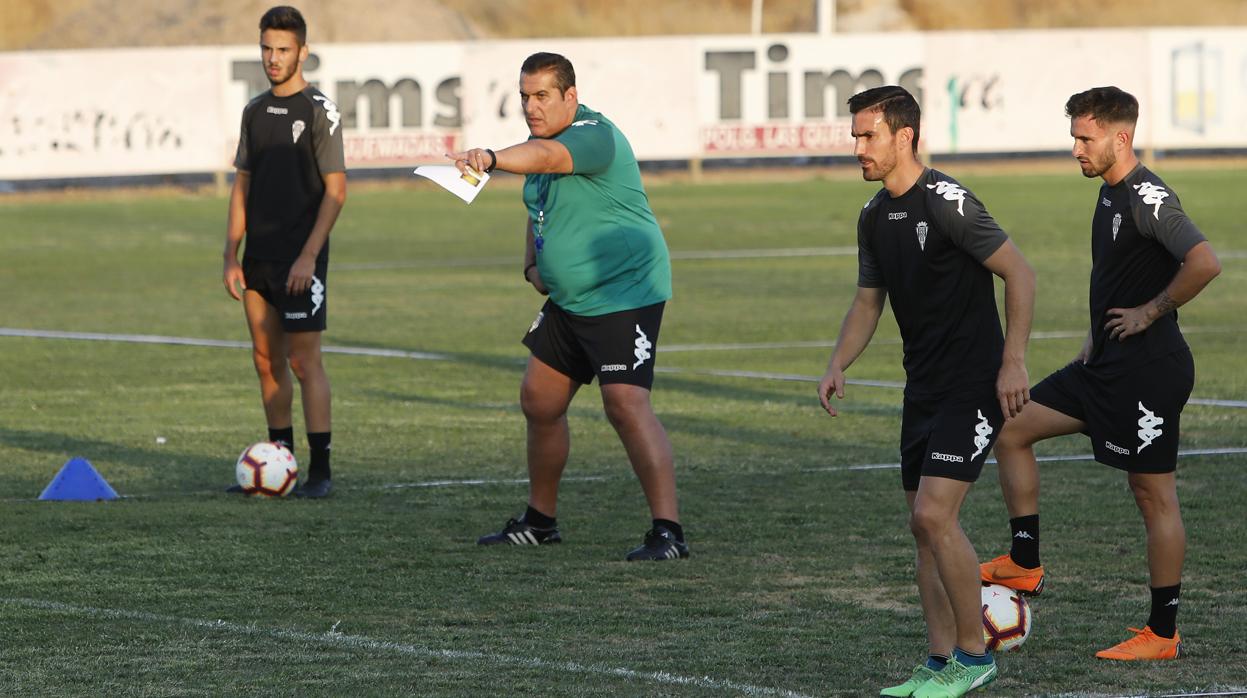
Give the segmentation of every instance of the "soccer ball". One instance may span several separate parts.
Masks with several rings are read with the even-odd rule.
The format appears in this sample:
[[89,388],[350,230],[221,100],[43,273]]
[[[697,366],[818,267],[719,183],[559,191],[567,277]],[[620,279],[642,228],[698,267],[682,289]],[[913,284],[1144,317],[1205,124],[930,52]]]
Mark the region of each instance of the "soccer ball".
[[236,475],[238,483],[246,494],[268,497],[284,497],[292,491],[297,481],[298,468],[292,453],[282,445],[270,442],[259,442],[248,447],[240,454],[236,466]]
[[1014,590],[999,584],[983,585],[981,591],[984,640],[989,651],[1010,651],[1019,648],[1030,635],[1032,628],[1032,612],[1026,600]]

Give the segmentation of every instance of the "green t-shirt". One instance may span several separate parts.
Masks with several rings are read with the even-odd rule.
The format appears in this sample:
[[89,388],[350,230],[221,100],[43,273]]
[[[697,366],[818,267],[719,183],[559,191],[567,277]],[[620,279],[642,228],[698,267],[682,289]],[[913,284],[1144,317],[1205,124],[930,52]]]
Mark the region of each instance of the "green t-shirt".
[[656,304],[671,298],[671,271],[667,246],[644,191],[636,158],[625,136],[604,116],[580,104],[573,123],[552,139],[566,146],[574,161],[572,174],[526,174],[522,195],[536,234],[540,232],[541,248],[536,257],[541,277],[556,305],[573,315],[594,316]]

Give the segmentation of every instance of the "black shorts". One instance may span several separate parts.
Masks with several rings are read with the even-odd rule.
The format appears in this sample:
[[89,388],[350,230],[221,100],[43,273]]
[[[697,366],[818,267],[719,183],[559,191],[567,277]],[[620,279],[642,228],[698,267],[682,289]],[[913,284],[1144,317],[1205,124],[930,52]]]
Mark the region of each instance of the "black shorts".
[[905,399],[903,407],[901,442],[901,471],[903,488],[907,491],[917,491],[921,477],[942,477],[968,482],[976,482],[1004,421],[993,383],[957,391],[938,399]]
[[1190,350],[1181,350],[1122,373],[1105,376],[1079,362],[1072,363],[1048,376],[1031,390],[1031,400],[1085,423],[1084,433],[1091,438],[1095,458],[1098,462],[1130,472],[1145,473],[1166,473],[1176,470],[1180,417],[1194,384],[1194,363]]
[[244,256],[243,268],[247,289],[255,291],[281,314],[281,321],[284,331],[291,332],[325,331],[327,324],[327,259],[317,259],[311,287],[304,293],[292,296],[286,293],[286,282],[293,262],[285,262],[249,259]]
[[580,316],[569,313],[547,300],[522,341],[531,350],[532,355],[561,373],[582,384],[589,384],[596,375],[600,385],[619,383],[652,389],[656,348],[665,303],[596,316]]

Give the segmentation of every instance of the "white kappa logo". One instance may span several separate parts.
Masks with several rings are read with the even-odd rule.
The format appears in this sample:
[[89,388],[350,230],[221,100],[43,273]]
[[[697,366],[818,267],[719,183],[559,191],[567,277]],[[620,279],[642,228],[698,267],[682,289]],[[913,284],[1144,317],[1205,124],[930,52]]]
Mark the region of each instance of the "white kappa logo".
[[296,120],[292,125],[293,142],[297,143],[306,126],[305,122],[302,120]]
[[325,297],[325,287],[321,280],[314,276],[312,278],[313,283],[310,290],[311,294],[311,299],[314,305],[312,313],[313,317],[321,308]]
[[1020,531],[1013,537],[1016,538],[1027,539],[1034,540],[1035,538],[1026,531]]
[[539,327],[543,320],[544,316],[544,312],[539,312],[534,320],[531,325],[527,333],[531,333]]
[[1137,435],[1141,442],[1137,452],[1141,452],[1143,449],[1152,444],[1155,439],[1163,435],[1163,430],[1155,428],[1164,424],[1164,419],[1156,416],[1152,411],[1147,409],[1140,400],[1138,407],[1143,414],[1138,421],[1139,428]]
[[1158,221],[1159,217],[1159,209],[1163,202],[1170,194],[1165,189],[1150,182],[1145,181],[1138,185],[1132,185],[1145,204],[1154,206],[1154,216]]
[[599,121],[595,119],[587,119],[574,122],[571,125],[571,127],[587,126],[594,126],[599,125]]
[[1122,217],[1121,213],[1116,213],[1112,220],[1112,236],[1114,241],[1116,240],[1120,227],[1122,221]]
[[972,454],[971,459],[972,460],[982,453],[989,443],[989,438],[994,431],[980,409],[977,412],[977,416],[980,421],[975,427],[976,435],[973,440],[977,450]]
[[637,359],[633,366],[633,371],[640,366],[647,360],[652,358],[649,351],[653,346],[644,332],[638,323],[635,327],[638,336],[635,341],[635,346],[634,355]]
[[920,249],[924,251],[925,249],[925,243],[928,233],[928,225],[925,221],[921,221],[916,226],[916,234],[920,245]]
[[933,185],[927,185],[927,189],[936,189],[936,194],[942,196],[946,201],[958,201],[958,213],[964,217],[963,206],[966,194],[966,191],[956,184],[952,182],[944,181],[940,181]]
[[329,134],[332,136],[340,124],[341,116],[336,104],[323,95],[314,95],[313,99],[321,102],[326,111],[326,115],[331,124]]

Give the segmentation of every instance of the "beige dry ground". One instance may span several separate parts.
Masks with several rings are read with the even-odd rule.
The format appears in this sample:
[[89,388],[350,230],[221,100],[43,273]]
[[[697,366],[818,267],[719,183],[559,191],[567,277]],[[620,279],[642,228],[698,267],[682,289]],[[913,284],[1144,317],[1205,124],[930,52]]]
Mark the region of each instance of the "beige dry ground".
[[[410,41],[565,36],[619,36],[677,34],[736,34],[750,32],[751,0],[404,0],[292,0],[309,19],[312,42]],[[0,50],[235,44],[248,41],[261,13],[278,0],[0,0]],[[1083,0],[834,0],[838,31],[982,29],[1113,26],[1247,25],[1247,3],[1242,0],[1097,0],[1094,4]],[[803,32],[815,30],[814,0],[762,0],[764,32]]]

